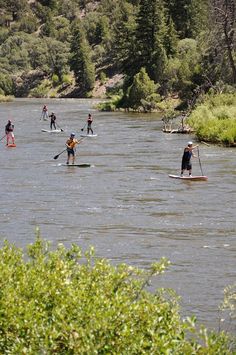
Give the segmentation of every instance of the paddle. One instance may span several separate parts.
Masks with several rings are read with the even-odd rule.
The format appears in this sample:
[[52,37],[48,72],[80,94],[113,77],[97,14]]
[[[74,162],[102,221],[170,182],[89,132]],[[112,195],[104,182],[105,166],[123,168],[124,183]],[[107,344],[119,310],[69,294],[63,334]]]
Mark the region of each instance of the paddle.
[[56,126],[60,128],[59,129],[61,130],[61,132],[65,131],[57,124],[59,123],[56,123]]
[[[59,156],[67,150],[67,148],[63,150],[63,151],[56,155],[54,157],[55,160],[58,159]],[[84,137],[82,138],[77,142],[79,143],[85,138],[87,137]]]
[[201,171],[202,175],[203,176],[204,176],[201,163],[199,151],[199,148],[197,147],[198,154],[198,158]]
[[58,159],[59,156],[67,150],[67,148],[65,149],[61,152],[55,156],[54,157],[55,160]]
[[0,140],[1,141],[6,137],[6,133]]
[[82,132],[87,124],[87,121],[84,126],[81,130]]

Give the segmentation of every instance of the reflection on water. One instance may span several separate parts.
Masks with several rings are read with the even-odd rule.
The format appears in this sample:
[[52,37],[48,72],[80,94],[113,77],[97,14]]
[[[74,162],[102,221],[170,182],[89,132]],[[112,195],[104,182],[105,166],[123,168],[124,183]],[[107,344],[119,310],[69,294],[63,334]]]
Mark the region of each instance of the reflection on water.
[[[223,297],[223,288],[235,281],[235,256],[236,244],[235,221],[235,181],[236,167],[235,150],[203,145],[199,145],[203,171],[210,179],[206,182],[185,182],[168,178],[168,174],[178,174],[183,149],[190,137],[162,133],[162,124],[156,115],[139,115],[123,113],[101,113],[93,109],[94,100],[46,100],[50,111],[56,112],[59,125],[65,131],[57,135],[41,132],[42,127],[48,129],[49,122],[40,121],[41,110],[45,100],[22,100],[0,105],[3,130],[8,117],[15,122],[16,149],[6,149],[4,139],[1,144],[1,196],[0,235],[2,241],[6,238],[17,245],[23,247],[34,240],[34,228],[40,226],[42,236],[56,244],[62,242],[69,246],[72,242],[78,244],[85,250],[90,245],[94,245],[98,256],[107,257],[115,263],[124,262],[138,266],[145,267],[165,256],[172,262],[171,268],[162,276],[153,280],[153,289],[160,286],[173,287],[182,298],[183,314],[195,314],[209,326],[217,326],[218,306]],[[64,149],[66,139],[72,130],[79,136],[90,111],[94,114],[94,131],[99,135],[95,138],[84,140],[77,150],[77,163],[91,163],[91,169],[69,169],[61,164],[66,162],[66,152],[56,160],[52,158]],[[199,163],[197,159],[193,162],[193,174],[201,174]]]

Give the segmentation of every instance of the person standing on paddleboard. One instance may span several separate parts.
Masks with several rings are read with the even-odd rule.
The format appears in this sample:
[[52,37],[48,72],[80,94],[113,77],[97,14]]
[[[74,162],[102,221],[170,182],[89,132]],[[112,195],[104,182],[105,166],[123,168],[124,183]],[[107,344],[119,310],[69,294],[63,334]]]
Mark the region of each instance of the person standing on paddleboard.
[[198,145],[195,146],[194,147],[192,142],[188,142],[187,147],[184,148],[184,152],[182,157],[181,172],[181,177],[182,177],[185,170],[186,170],[189,172],[189,176],[192,176],[192,171],[191,156],[196,157],[193,152],[193,148],[194,149],[198,147]]
[[49,116],[48,113],[48,109],[46,105],[44,105],[42,110],[42,114],[41,117],[45,120],[47,120]]
[[50,128],[52,131],[53,127],[56,131],[56,116],[54,112],[52,112],[50,116],[49,116],[51,120],[50,123]]
[[12,144],[15,144],[14,134],[13,132],[14,128],[14,124],[12,124],[11,120],[8,120],[8,122],[6,126],[5,127],[5,132],[7,141],[6,144],[8,146],[10,142],[11,139]]
[[87,120],[87,134],[89,134],[90,130],[93,135],[93,131],[91,127],[93,120],[92,116],[89,112]]
[[76,145],[81,143],[81,141],[79,141],[76,139],[75,138],[75,133],[71,133],[70,138],[66,141],[67,153],[67,160],[66,164],[68,165],[70,161],[71,156],[72,158],[72,163],[74,166],[75,158],[75,149]]

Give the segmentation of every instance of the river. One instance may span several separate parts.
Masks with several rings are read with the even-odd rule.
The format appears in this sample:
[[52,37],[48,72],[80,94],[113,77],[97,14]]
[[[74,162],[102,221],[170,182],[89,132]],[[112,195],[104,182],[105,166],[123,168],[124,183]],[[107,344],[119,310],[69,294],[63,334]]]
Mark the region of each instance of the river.
[[[186,182],[170,179],[167,174],[179,174],[180,163],[184,146],[190,139],[195,143],[194,136],[162,133],[162,120],[155,114],[111,113],[98,112],[94,107],[96,100],[84,100],[68,99],[62,100],[18,99],[13,102],[0,104],[0,110],[2,137],[7,119],[12,119],[15,126],[16,148],[5,148],[5,138],[1,142],[1,186],[0,245],[6,239],[22,248],[34,241],[36,226],[40,228],[42,237],[52,242],[53,247],[63,242],[67,247],[76,242],[84,251],[93,244],[97,256],[109,258],[112,263],[123,262],[145,268],[165,255],[172,263],[165,275],[153,279],[152,289],[162,286],[174,288],[181,297],[182,316],[195,314],[199,322],[217,329],[219,320],[218,307],[223,298],[223,289],[236,281],[236,233],[235,229],[236,205],[235,181],[236,171],[236,149],[200,144],[199,149],[203,172],[210,179],[206,182]],[[65,148],[65,141],[72,131],[79,137],[89,112],[94,116],[93,128],[98,137],[84,139],[77,149],[76,163],[91,163],[91,168],[81,168],[61,166],[66,160],[65,152],[56,161],[52,158]],[[48,104],[49,110],[56,113],[58,123],[63,130],[61,134],[51,134],[40,131],[49,128],[49,122],[40,120],[43,103]],[[196,158],[193,162],[193,175],[201,174],[199,162]]]

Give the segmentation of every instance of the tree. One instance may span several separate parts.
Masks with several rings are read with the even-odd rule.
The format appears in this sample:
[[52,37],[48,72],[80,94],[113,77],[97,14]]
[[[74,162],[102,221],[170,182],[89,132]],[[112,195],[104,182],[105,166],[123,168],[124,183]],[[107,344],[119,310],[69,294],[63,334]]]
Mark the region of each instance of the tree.
[[143,106],[142,104],[142,100],[143,100],[147,101],[149,96],[155,93],[157,88],[157,86],[154,82],[154,81],[150,79],[145,69],[146,68],[141,68],[140,72],[138,73],[134,76],[132,85],[128,88],[127,103],[128,107],[132,108],[132,109],[136,110]]
[[133,66],[133,71],[138,72],[142,66],[144,67],[151,79],[161,82],[162,78],[161,74],[165,65],[166,50],[165,49],[165,39],[167,32],[165,10],[162,1],[156,0],[141,0],[138,14],[136,20],[137,26],[135,36],[135,56]]
[[216,22],[216,33],[218,36],[216,37],[222,46],[221,51],[226,50],[231,71],[232,75],[232,83],[236,84],[236,72],[235,51],[236,47],[235,40],[236,15],[236,9],[235,0],[212,0],[212,11],[213,11],[212,15]]
[[169,15],[172,19],[180,39],[196,37],[204,27],[206,23],[207,15],[207,8],[208,0],[165,0],[165,5],[168,11]]
[[80,21],[78,19],[73,25],[72,30],[71,53],[70,66],[74,73],[76,81],[82,91],[82,92],[86,93],[91,90],[94,86],[95,80],[95,67],[91,59],[91,51],[88,43],[86,38],[84,30]]

